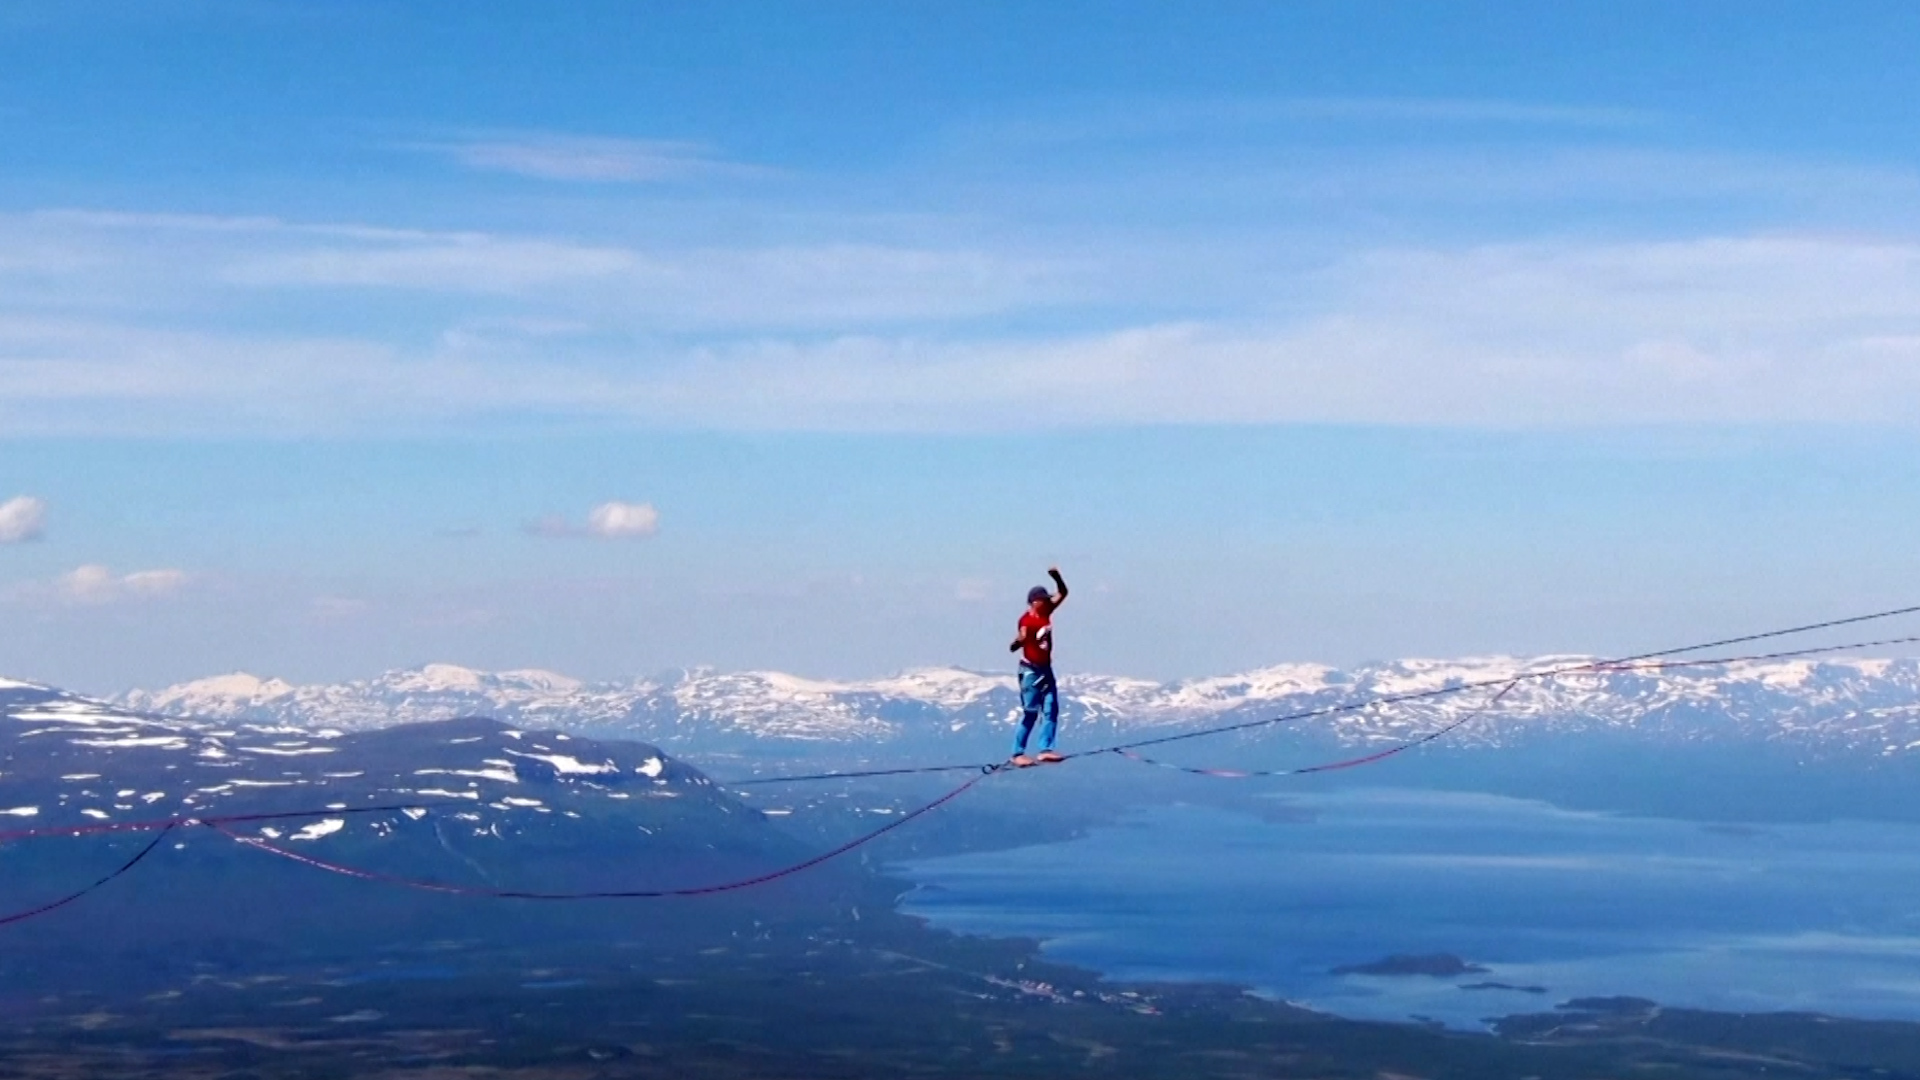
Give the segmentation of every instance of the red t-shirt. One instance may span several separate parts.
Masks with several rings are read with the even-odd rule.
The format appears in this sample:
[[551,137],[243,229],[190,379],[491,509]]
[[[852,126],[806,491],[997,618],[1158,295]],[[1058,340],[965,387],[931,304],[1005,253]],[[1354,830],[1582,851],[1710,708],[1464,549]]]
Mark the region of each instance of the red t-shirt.
[[1036,615],[1029,609],[1018,622],[1019,634],[1023,641],[1022,653],[1024,661],[1031,666],[1040,667],[1050,666],[1052,643],[1050,616]]

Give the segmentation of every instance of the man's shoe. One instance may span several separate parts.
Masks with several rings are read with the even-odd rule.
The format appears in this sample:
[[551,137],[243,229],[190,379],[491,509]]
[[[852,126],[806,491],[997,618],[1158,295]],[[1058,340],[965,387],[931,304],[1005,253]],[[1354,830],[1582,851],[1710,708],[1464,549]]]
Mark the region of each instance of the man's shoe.
[[1042,763],[1050,763],[1061,762],[1066,760],[1064,756],[1052,750],[1047,750],[1042,752],[1038,755],[1037,760]]
[[1009,762],[1012,766],[1024,768],[1036,764],[1035,760],[1023,753],[1014,755]]

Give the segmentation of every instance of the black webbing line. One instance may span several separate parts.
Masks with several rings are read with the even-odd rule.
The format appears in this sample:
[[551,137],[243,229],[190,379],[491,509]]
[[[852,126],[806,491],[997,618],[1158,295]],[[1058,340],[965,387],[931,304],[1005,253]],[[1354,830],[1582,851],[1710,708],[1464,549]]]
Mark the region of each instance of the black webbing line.
[[115,870],[87,886],[63,897],[33,908],[0,917],[0,927],[20,922],[50,913],[74,902],[105,886],[133,869],[158,847],[175,826],[169,823],[131,858]]

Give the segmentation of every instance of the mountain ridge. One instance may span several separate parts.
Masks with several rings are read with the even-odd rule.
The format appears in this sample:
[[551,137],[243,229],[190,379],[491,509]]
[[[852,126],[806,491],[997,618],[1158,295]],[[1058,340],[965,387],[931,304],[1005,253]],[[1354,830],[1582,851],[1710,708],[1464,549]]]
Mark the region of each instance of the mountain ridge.
[[[509,868],[591,841],[604,858],[565,867],[567,873],[589,877],[611,862],[644,875],[668,863],[716,876],[806,851],[696,769],[649,744],[625,739],[598,740],[471,715],[352,731],[286,725],[173,721],[42,686],[0,679],[0,819],[28,832],[115,831],[158,821],[181,823],[183,845],[203,845],[210,836],[192,825],[263,814],[298,815],[246,825],[249,837],[298,844],[322,839],[451,881],[490,860]],[[9,859],[63,858],[83,848],[51,843],[5,852]]]
[[[1163,682],[1098,674],[1065,674],[1061,679],[1063,718],[1081,731],[1108,734],[1175,731],[1302,711],[1339,709],[1367,699],[1460,687],[1461,693],[1334,713],[1319,728],[1340,743],[1363,744],[1407,738],[1482,709],[1486,716],[1459,734],[1464,745],[1497,745],[1542,734],[1600,730],[1693,741],[1728,738],[1785,742],[1850,753],[1901,754],[1920,748],[1920,660],[1842,658],[1762,660],[1680,667],[1572,672],[1522,681],[1497,702],[1474,686],[1597,661],[1592,656],[1491,656],[1446,659],[1413,658],[1341,669],[1317,663],[1283,663],[1232,675]],[[872,743],[896,745],[986,743],[988,730],[1004,731],[1019,709],[1014,676],[952,668],[922,668],[870,680],[824,680],[771,671],[727,672],[699,669],[648,678],[592,683],[536,668],[489,672],[447,664],[430,664],[345,683],[301,685],[239,673],[118,695],[115,705],[146,714],[313,729],[364,730],[460,715],[478,715],[672,747],[721,752],[780,748],[794,753]]]

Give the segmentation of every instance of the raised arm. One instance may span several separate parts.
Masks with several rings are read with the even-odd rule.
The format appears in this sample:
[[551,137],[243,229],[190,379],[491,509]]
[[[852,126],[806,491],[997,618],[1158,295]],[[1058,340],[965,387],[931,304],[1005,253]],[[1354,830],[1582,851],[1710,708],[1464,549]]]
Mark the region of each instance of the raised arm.
[[1057,566],[1048,568],[1048,573],[1058,590],[1051,599],[1052,606],[1056,608],[1065,601],[1069,594],[1069,589]]

